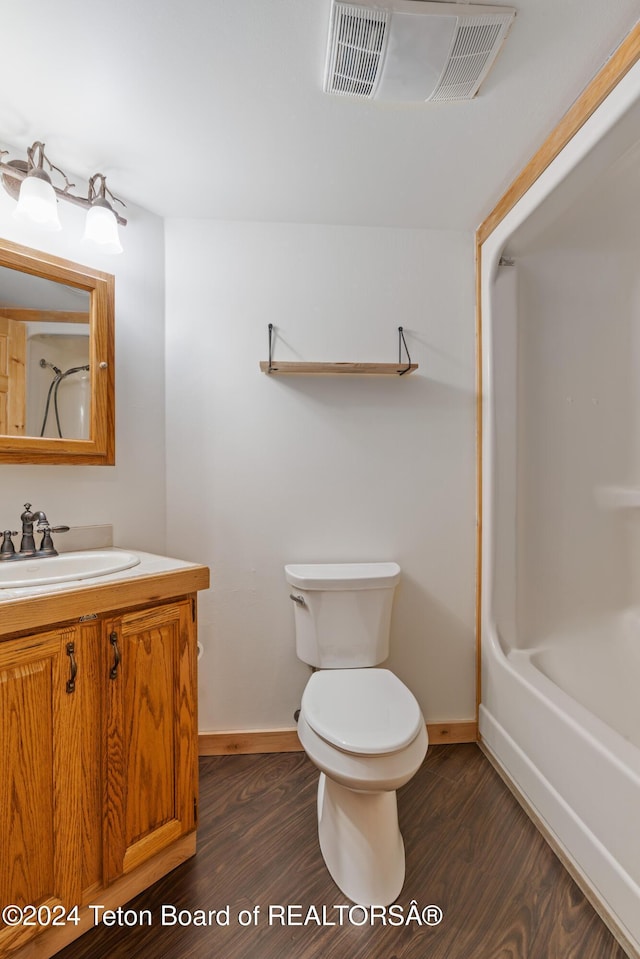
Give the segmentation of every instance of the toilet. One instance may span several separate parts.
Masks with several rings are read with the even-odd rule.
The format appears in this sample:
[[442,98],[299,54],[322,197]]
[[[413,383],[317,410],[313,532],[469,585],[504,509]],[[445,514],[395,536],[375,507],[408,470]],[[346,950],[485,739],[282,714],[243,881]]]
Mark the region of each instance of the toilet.
[[404,883],[405,866],[404,846],[398,823],[396,790],[410,780],[425,759],[428,743],[425,721],[414,695],[390,670],[379,666],[388,656],[392,601],[401,570],[395,562],[374,563],[302,564],[284,566],[294,608],[297,656],[315,669],[303,692],[298,722],[298,735],[305,752],[320,771],[317,806],[319,842],[324,861],[336,885],[353,902],[363,906],[392,904],[398,896]]

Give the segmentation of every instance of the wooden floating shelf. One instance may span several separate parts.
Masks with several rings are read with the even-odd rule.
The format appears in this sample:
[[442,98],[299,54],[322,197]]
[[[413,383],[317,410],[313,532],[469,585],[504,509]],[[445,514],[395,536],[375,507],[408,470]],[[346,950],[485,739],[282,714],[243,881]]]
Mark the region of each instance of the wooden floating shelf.
[[267,361],[260,361],[260,371],[272,375],[396,375],[409,374],[418,369],[418,364],[413,363],[404,365],[397,363],[309,362],[289,361],[291,362],[275,362],[271,364]]

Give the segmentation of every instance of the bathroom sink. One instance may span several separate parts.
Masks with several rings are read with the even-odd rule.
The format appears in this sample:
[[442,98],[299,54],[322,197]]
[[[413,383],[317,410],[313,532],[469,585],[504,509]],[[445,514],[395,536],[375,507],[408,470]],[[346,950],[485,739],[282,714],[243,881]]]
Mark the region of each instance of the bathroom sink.
[[63,553],[57,556],[41,558],[35,557],[31,560],[15,560],[0,562],[0,589],[39,586],[103,576],[136,566],[140,563],[140,559],[135,553],[118,549],[98,549],[92,550]]

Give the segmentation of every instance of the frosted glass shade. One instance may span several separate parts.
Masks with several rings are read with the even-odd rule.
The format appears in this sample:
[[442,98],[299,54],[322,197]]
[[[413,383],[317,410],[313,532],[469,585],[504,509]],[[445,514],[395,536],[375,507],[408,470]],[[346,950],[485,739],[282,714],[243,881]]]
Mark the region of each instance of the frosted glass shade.
[[54,231],[62,230],[58,216],[56,193],[48,180],[37,176],[27,176],[23,181],[21,186],[17,205],[13,214],[16,219],[34,224],[43,230]]
[[94,204],[87,213],[83,240],[96,243],[102,252],[112,254],[122,253],[123,249],[119,239],[118,226],[115,214],[108,206]]

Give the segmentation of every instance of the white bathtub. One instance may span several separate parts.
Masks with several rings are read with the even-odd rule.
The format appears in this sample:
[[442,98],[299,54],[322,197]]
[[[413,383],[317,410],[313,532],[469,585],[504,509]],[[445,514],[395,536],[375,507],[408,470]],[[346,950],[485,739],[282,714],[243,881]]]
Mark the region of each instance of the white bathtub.
[[638,249],[629,247],[630,234],[619,233],[617,245],[603,252],[602,216],[584,220],[575,202],[587,204],[606,178],[617,188],[625,158],[636,157],[640,124],[640,62],[635,62],[603,102],[489,233],[481,247],[482,491],[481,632],[482,670],[479,725],[482,742],[544,829],[629,954],[640,957],[640,440],[640,394],[637,371],[640,360],[640,289],[637,278]]
[[[587,624],[573,633],[568,630],[535,649],[511,652],[510,657],[515,665],[530,664],[591,714],[601,721],[598,730],[600,737],[609,744],[608,750],[616,750],[616,734],[640,751],[640,610],[630,609]],[[622,747],[625,755],[631,755]]]
[[[514,650],[505,655],[495,631],[483,636],[483,696],[492,706],[480,706],[480,732],[484,743],[523,794],[602,906],[615,929],[636,949],[640,943],[640,748],[584,705],[591,694],[588,683],[581,687],[575,673],[571,645],[531,650]],[[607,673],[610,660],[604,662],[603,643],[586,644],[592,659],[599,657]],[[639,683],[627,674],[618,678],[635,692],[633,709],[637,712]],[[629,718],[611,699],[611,718]],[[581,703],[557,684],[565,681],[584,702]],[[603,715],[602,696],[598,696],[598,711]],[[633,732],[638,737],[637,718]]]

